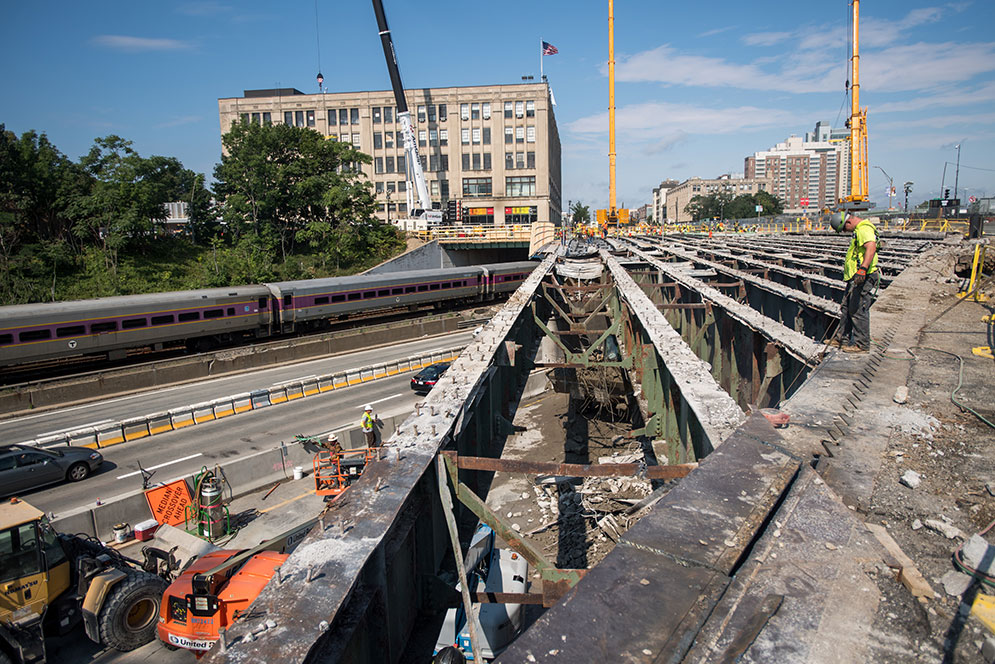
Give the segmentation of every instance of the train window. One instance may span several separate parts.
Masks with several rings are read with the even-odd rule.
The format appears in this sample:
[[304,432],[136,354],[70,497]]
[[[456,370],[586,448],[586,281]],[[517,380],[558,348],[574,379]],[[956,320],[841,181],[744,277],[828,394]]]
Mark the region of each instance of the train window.
[[398,295],[403,294],[404,290],[403,288],[394,288],[390,291],[392,295]]
[[40,329],[38,330],[32,330],[19,333],[19,339],[21,342],[42,340],[51,338],[51,330],[47,329]]
[[315,302],[314,303],[316,306],[321,305],[325,305],[329,303],[329,296],[320,296],[315,298]]
[[191,312],[183,312],[178,315],[178,320],[181,322],[195,321],[200,319],[200,313],[195,311]]
[[332,295],[331,301],[334,303],[341,302],[345,300],[345,295],[342,294]]
[[266,309],[267,307],[267,301],[265,297],[260,297],[262,298],[258,298],[258,308],[261,309]]
[[214,309],[212,310],[207,310],[203,312],[204,319],[214,319],[219,318],[224,316],[224,309]]
[[131,329],[143,327],[147,326],[147,319],[143,318],[138,318],[134,319],[129,319],[123,320],[121,325],[122,329]]
[[423,292],[428,290],[428,286],[424,284],[417,286],[417,291],[419,292]]
[[441,284],[439,283],[433,283],[429,285],[429,289],[433,291],[440,290]]
[[292,306],[293,298],[292,294],[288,294],[284,296],[283,301],[283,306],[286,307],[290,307]]
[[235,314],[235,309],[231,307],[228,307],[226,311],[226,315],[229,316],[234,316]]
[[0,335],[0,345],[7,345],[13,343],[13,335],[11,334],[5,333]]
[[352,292],[348,294],[347,298],[349,301],[353,301],[358,300],[362,298],[362,293],[358,292]]
[[383,297],[391,295],[390,294],[390,290],[388,289],[384,289],[386,290],[380,290],[376,293],[378,297]]
[[83,325],[75,325],[71,326],[61,327],[56,329],[56,336],[60,338],[74,336],[82,335],[86,333],[85,326]]
[[376,291],[367,291],[363,293],[363,298],[366,299],[371,299],[376,297]]
[[409,286],[405,287],[405,293],[414,293],[417,289],[413,286]]
[[151,325],[166,325],[174,323],[174,316],[170,314],[165,315],[153,316],[150,321]]
[[91,334],[107,332],[112,331],[116,331],[117,327],[116,321],[106,321],[102,322],[91,324],[90,329]]

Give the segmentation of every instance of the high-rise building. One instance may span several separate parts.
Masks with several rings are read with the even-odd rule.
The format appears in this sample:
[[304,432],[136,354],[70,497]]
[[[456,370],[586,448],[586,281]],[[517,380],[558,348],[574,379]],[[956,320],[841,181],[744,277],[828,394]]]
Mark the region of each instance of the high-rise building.
[[659,186],[654,188],[652,194],[653,198],[652,207],[654,223],[663,223],[667,221],[667,197],[668,191],[676,187],[680,184],[678,180],[668,179],[661,182]]
[[771,181],[770,192],[783,201],[785,212],[790,214],[813,213],[836,204],[843,192],[848,190],[848,168],[846,142],[849,133],[844,130],[831,128],[828,123],[816,122],[815,130],[802,137],[792,136],[768,150],[755,153],[745,159],[745,173],[747,177],[766,178]]
[[[541,220],[559,223],[561,212],[561,144],[546,82],[488,86],[417,89],[405,91],[431,200],[445,211],[450,200],[459,201],[463,225],[523,224]],[[308,94],[292,89],[244,90],[244,96],[218,99],[221,132],[225,134],[238,117],[250,122],[279,123],[311,128],[331,140],[346,141],[374,159],[362,168],[373,184],[378,206],[377,216],[383,220],[407,216],[408,210],[407,163],[392,91]],[[412,187],[414,207],[420,207]]]

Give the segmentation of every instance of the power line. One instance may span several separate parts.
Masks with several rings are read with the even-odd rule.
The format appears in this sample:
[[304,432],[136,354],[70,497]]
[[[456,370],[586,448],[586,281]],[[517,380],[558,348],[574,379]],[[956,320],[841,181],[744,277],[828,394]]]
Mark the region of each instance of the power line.
[[[964,164],[960,164],[959,167],[961,168],[965,168],[974,170],[978,170],[991,172],[995,172],[995,169],[969,166]],[[949,165],[954,165],[954,162],[944,162]]]

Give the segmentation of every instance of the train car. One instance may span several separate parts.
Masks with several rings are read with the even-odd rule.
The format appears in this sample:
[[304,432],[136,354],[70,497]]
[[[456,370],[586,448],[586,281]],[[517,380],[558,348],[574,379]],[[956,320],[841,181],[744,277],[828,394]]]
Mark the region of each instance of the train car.
[[463,301],[478,299],[485,289],[485,271],[475,265],[461,268],[446,268],[283,282],[267,284],[278,307],[282,333],[321,328],[330,318],[359,312],[458,300]]
[[534,262],[525,261],[516,262],[489,264],[479,266],[487,272],[488,276],[486,293],[491,295],[496,294],[513,292],[525,281],[538,264]]
[[104,353],[111,359],[123,357],[128,349],[147,347],[161,349],[163,344],[184,341],[194,349],[204,350],[219,342],[227,342],[239,337],[263,337],[269,334],[274,320],[269,289],[264,286],[233,287],[102,298],[76,301],[3,306],[0,324],[0,366],[51,359]]

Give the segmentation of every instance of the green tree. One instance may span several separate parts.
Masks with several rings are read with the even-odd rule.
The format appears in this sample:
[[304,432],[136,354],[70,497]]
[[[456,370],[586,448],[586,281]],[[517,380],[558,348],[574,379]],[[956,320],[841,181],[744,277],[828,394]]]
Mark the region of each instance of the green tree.
[[763,209],[761,214],[767,216],[781,214],[783,211],[783,201],[774,195],[764,191],[759,191],[754,195],[755,205],[761,205]]
[[260,242],[278,247],[284,259],[303,243],[302,249],[333,257],[337,266],[366,261],[382,249],[379,242],[385,238],[393,249],[400,242],[394,229],[373,230],[382,225],[372,216],[376,206],[370,184],[357,165],[371,163],[372,159],[346,143],[327,140],[315,131],[281,124],[269,125],[237,121],[222,138],[225,153],[215,170],[215,194],[220,202],[221,217],[236,238],[249,232]]
[[579,200],[572,205],[570,209],[574,223],[589,223],[591,220],[591,215],[589,206],[582,204]]

